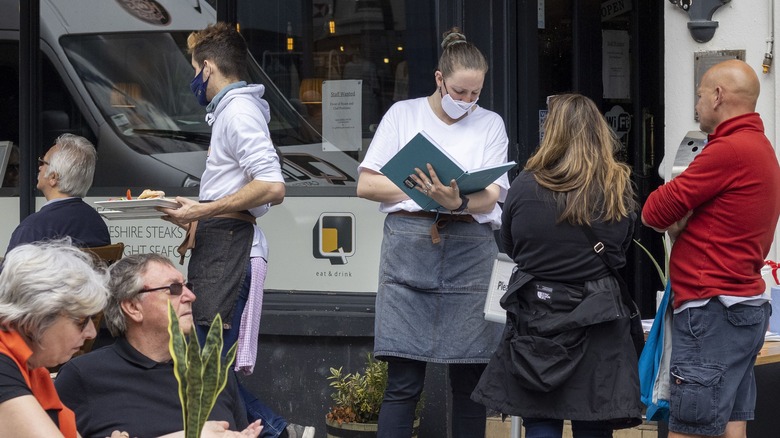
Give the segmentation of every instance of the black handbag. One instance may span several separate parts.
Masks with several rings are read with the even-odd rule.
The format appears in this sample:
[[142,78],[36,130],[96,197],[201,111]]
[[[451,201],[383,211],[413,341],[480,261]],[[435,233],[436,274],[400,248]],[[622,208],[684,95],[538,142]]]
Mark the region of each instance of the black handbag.
[[630,333],[636,352],[638,359],[645,345],[644,332],[641,317],[638,306],[629,294],[627,286],[624,280],[616,268],[608,262],[605,251],[606,247],[597,237],[593,231],[589,226],[582,226],[581,228],[591,244],[594,251],[609,269],[612,274],[617,280],[619,284],[622,299],[631,312],[630,317]]

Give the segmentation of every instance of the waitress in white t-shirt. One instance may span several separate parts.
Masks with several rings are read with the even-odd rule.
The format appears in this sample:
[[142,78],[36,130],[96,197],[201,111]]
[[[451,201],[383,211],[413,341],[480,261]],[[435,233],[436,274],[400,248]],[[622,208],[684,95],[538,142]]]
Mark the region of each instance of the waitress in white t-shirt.
[[499,115],[476,105],[488,67],[483,54],[455,27],[443,35],[442,52],[434,77],[436,89],[430,96],[397,102],[384,115],[363,162],[359,165],[358,196],[380,202],[380,211],[387,213],[381,252],[379,287],[376,300],[375,355],[389,362],[388,383],[379,417],[379,437],[411,437],[416,405],[422,393],[427,362],[448,364],[453,401],[453,437],[484,437],[486,408],[470,400],[470,396],[501,335],[502,326],[484,320],[483,309],[493,261],[497,253],[494,231],[500,227],[501,208],[496,203],[504,200],[509,185],[506,174],[480,192],[463,195],[454,181],[440,181],[431,165],[419,169],[414,177],[418,190],[437,201],[446,212],[426,212],[380,172],[381,168],[411,139],[423,130],[468,170],[507,162],[507,136],[503,120]]

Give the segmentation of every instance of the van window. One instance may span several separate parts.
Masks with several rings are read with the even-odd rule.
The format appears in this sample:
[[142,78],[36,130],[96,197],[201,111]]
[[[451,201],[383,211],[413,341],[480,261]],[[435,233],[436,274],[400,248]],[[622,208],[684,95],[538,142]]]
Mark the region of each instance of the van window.
[[18,41],[0,41],[0,141],[12,141],[18,145],[19,133],[19,93],[18,70]]
[[[188,87],[194,74],[186,48],[186,38],[190,32],[162,32],[158,33],[132,33],[89,35],[70,35],[62,38],[62,46],[105,121],[135,153],[150,156],[175,168],[178,159],[194,160],[199,166],[185,163],[176,169],[188,174],[186,185],[197,185],[202,172],[209,143],[211,130],[205,119],[205,109],[199,105]],[[287,185],[309,187],[344,187],[356,185],[357,161],[340,150],[324,152],[322,137],[279,90],[249,54],[250,62],[248,82],[266,85],[264,97],[269,103],[271,111],[270,131],[272,140],[283,156],[283,171]],[[102,184],[108,186],[125,184],[127,179],[113,183],[101,176]],[[192,152],[201,152],[197,159]]]
[[183,50],[187,34],[181,33],[153,33],[98,35],[73,35],[63,37],[61,41],[65,52],[104,118],[132,149],[143,154],[182,152],[207,149],[211,130],[204,120],[205,111],[194,99],[188,86],[193,74],[192,68]]
[[94,144],[99,153],[100,147],[95,134],[89,126],[70,92],[63,81],[62,77],[47,56],[42,56],[41,77],[41,124],[42,132],[41,137],[42,147],[35,155],[43,155],[55,141],[57,137],[65,133],[71,133],[85,137]]
[[[97,145],[95,134],[88,125],[57,70],[46,54],[41,54],[41,143],[34,148],[31,155],[35,157],[43,155],[59,135],[66,133],[72,133],[83,136]],[[18,196],[19,176],[19,89],[18,62],[19,56],[17,40],[0,42],[0,105],[0,142],[9,141],[13,143],[0,186],[0,196]]]

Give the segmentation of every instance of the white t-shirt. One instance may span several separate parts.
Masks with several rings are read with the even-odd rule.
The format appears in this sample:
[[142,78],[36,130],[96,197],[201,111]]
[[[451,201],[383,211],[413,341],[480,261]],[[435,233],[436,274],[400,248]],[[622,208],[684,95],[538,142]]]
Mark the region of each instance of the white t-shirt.
[[[201,181],[199,195],[200,200],[216,200],[235,193],[253,180],[269,182],[284,182],[277,153],[271,140],[268,125],[270,114],[268,104],[262,97],[265,88],[261,85],[251,85],[230,90],[223,96],[213,114],[207,115],[207,120],[213,121],[212,134],[206,165]],[[260,228],[256,226],[251,256],[268,258],[268,249],[266,239]],[[253,216],[262,217],[271,206],[267,204],[248,209]]]
[[[396,102],[383,117],[363,161],[357,170],[368,169],[381,173],[380,169],[410,140],[418,133],[423,130],[468,171],[495,164],[506,163],[508,139],[503,121],[499,115],[478,106],[462,119],[450,125],[439,119],[430,106],[426,97]],[[389,213],[401,210],[412,211],[420,211],[421,207],[410,199],[395,203],[380,203],[380,212]],[[490,223],[495,230],[501,227],[501,210],[497,203],[492,212],[485,214],[471,214],[478,223]],[[504,202],[509,185],[508,178],[506,174],[494,182],[500,187],[499,201]],[[444,185],[450,181],[442,181]]]

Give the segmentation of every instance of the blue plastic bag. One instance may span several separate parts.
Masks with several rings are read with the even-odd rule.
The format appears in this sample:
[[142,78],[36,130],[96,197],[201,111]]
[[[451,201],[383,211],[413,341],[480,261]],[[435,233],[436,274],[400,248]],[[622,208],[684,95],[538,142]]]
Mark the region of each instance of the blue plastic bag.
[[646,418],[652,421],[668,421],[669,416],[670,380],[669,373],[671,350],[671,321],[672,315],[671,300],[671,282],[667,281],[666,288],[644,348],[639,359],[639,372],[641,400],[647,407]]

